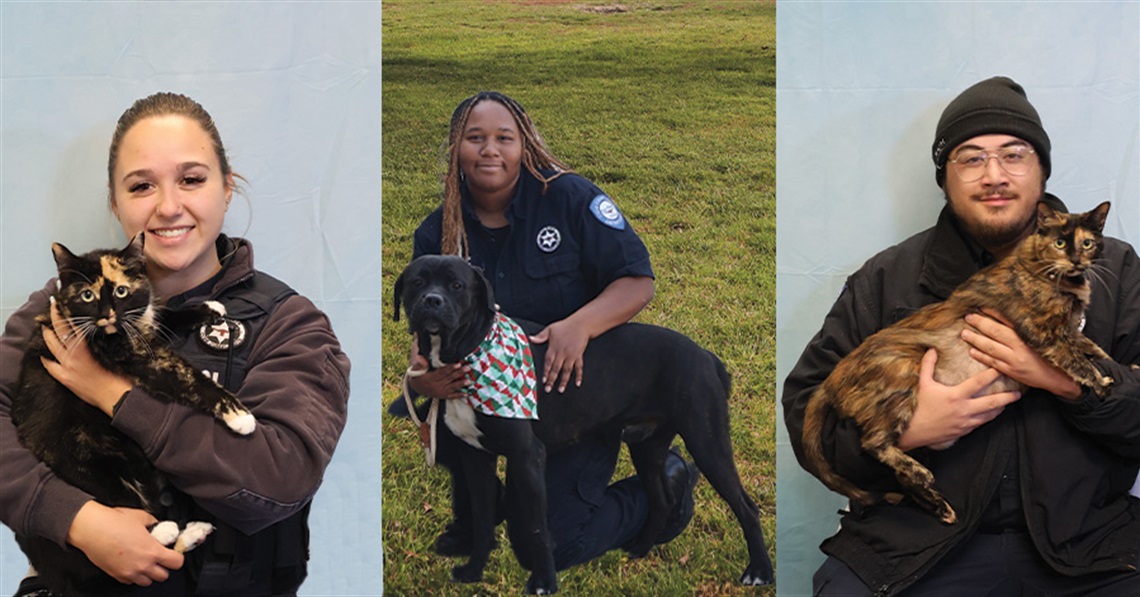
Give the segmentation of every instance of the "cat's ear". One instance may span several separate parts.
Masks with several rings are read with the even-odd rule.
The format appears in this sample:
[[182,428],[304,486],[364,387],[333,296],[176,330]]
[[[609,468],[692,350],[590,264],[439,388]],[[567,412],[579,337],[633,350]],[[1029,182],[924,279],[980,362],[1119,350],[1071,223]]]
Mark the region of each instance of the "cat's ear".
[[1110,206],[1110,202],[1106,201],[1100,204],[1095,208],[1087,213],[1084,218],[1085,227],[1100,233],[1103,229],[1106,222],[1107,216]]
[[120,257],[125,260],[130,259],[140,259],[144,256],[143,252],[145,236],[145,232],[140,232],[134,236],[127,245],[120,253]]
[[1052,208],[1043,202],[1037,202],[1037,227],[1039,230],[1046,227],[1055,221],[1058,216],[1057,212]]
[[57,265],[57,270],[61,272],[70,268],[72,262],[78,258],[68,249],[63,245],[59,243],[53,243],[52,248],[54,259]]

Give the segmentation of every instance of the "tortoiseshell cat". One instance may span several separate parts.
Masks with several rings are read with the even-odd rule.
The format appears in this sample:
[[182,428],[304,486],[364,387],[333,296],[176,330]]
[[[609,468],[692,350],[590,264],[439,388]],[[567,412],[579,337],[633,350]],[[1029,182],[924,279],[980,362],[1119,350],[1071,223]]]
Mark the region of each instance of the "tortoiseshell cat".
[[[77,257],[59,243],[52,246],[58,269],[57,290],[52,297],[62,316],[86,342],[95,360],[109,371],[126,377],[152,397],[190,406],[222,419],[231,430],[244,436],[254,431],[254,417],[234,396],[197,371],[162,342],[156,342],[157,312],[142,253],[143,238],[141,234],[122,250],[97,250]],[[37,325],[22,361],[19,383],[12,399],[11,416],[21,442],[64,481],[91,494],[101,505],[145,509],[162,521],[172,506],[165,476],[150,463],[140,446],[111,425],[111,418],[84,402],[46,372],[40,357],[54,360],[43,339],[43,327],[51,325],[50,309],[36,317]],[[46,538],[17,536],[17,540],[43,582],[59,594],[114,594],[127,588],[95,567],[75,548],[64,549]],[[191,522],[180,532],[176,522],[163,521],[151,530],[158,541],[184,552],[200,544],[213,528],[206,522]],[[201,320],[214,323],[225,313],[219,303],[201,307]]]
[[[859,488],[833,471],[822,454],[821,428],[829,411],[854,420],[860,426],[862,448],[892,469],[901,485],[917,502],[949,525],[957,520],[954,510],[934,488],[931,472],[895,445],[916,409],[920,364],[929,347],[937,349],[938,359],[934,378],[942,384],[955,385],[989,367],[969,357],[969,345],[960,338],[966,314],[992,310],[1008,320],[1026,345],[1082,385],[1102,394],[1114,381],[1101,375],[1092,365],[1091,358],[1109,358],[1105,352],[1081,333],[1080,326],[1091,295],[1088,272],[1103,246],[1101,234],[1110,205],[1106,201],[1085,214],[1058,213],[1043,203],[1037,205],[1037,228],[1008,257],[980,271],[962,283],[944,302],[930,305],[871,336],[841,361],[810,399],[804,416],[803,444],[807,461],[829,488],[865,505],[874,501],[871,493]],[[1022,389],[1019,383],[1003,376],[978,395]],[[932,447],[945,450],[954,441]]]

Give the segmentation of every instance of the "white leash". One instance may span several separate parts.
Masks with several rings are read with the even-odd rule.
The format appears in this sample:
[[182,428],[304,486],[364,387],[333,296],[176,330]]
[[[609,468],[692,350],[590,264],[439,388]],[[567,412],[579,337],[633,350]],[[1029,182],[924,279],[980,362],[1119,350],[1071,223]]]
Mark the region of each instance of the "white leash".
[[410,417],[417,427],[421,443],[424,447],[426,460],[429,467],[435,465],[436,442],[439,398],[431,398],[431,403],[427,417],[427,422],[420,420],[411,397],[408,382],[409,378],[418,377],[427,373],[427,369],[415,370],[410,365],[402,379],[402,390]]

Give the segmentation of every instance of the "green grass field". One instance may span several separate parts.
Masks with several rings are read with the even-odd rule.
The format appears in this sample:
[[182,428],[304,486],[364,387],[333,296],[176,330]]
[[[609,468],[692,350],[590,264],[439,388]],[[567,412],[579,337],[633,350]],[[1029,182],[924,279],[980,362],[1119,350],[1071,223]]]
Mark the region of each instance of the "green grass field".
[[[410,259],[413,230],[439,202],[444,140],[450,114],[460,100],[482,89],[496,89],[520,100],[557,156],[603,188],[615,201],[648,246],[657,277],[656,297],[636,319],[680,330],[720,356],[733,376],[732,441],[744,486],[758,503],[771,555],[775,558],[775,4],[745,1],[596,3],[584,1],[383,3],[383,293],[390,302],[393,281]],[[435,555],[429,547],[451,516],[447,473],[441,468],[428,469],[410,421],[385,416],[383,423],[383,528],[385,593],[391,595],[520,595],[527,578],[508,547],[503,526],[483,583],[460,585],[448,581],[455,560]],[[731,512],[704,479],[696,488],[696,516],[681,537],[637,560],[617,551],[559,574],[562,592],[570,595],[774,595],[773,588],[751,589],[735,584],[748,559],[741,532]],[[387,314],[383,332],[384,404],[397,397],[410,339],[404,325]],[[627,454],[622,454],[618,475],[632,473]]]

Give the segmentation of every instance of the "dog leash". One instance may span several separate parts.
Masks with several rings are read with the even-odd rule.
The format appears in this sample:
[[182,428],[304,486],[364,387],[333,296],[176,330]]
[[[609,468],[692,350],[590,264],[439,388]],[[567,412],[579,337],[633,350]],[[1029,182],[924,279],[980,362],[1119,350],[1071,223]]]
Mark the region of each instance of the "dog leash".
[[435,465],[436,445],[436,433],[439,399],[432,397],[426,422],[419,418],[411,396],[408,380],[414,377],[418,377],[427,373],[427,369],[416,370],[409,366],[402,379],[402,391],[412,420],[417,427],[421,443],[424,447],[426,460],[429,467]]

